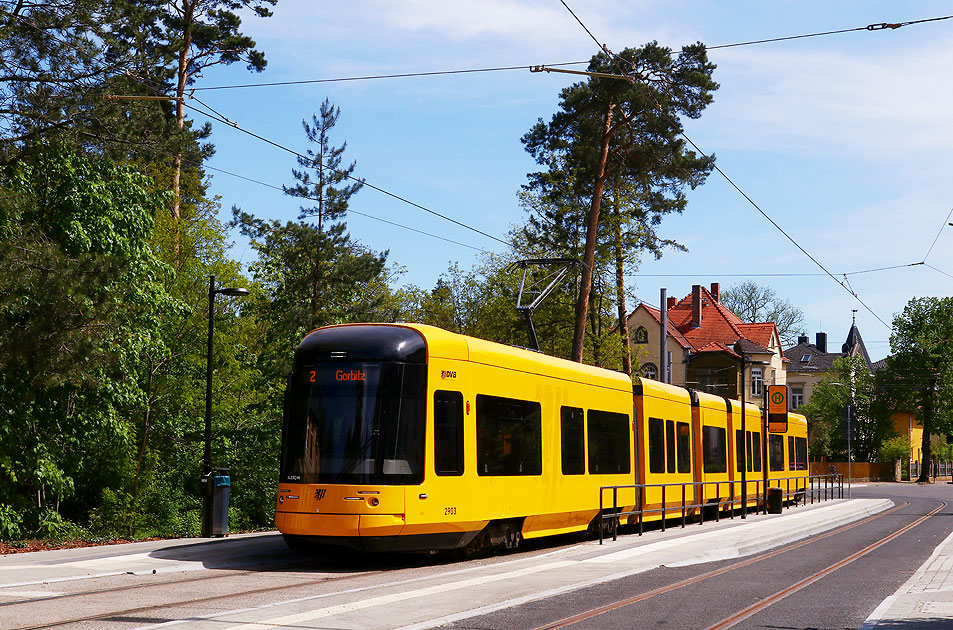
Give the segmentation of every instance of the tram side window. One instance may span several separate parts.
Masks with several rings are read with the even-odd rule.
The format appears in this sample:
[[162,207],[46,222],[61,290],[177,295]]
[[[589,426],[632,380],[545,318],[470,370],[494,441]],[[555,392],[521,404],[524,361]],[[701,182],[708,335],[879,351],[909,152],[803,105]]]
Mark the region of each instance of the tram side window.
[[757,432],[754,432],[752,441],[753,445],[753,461],[752,466],[753,472],[762,472],[762,450],[761,433]]
[[562,474],[567,475],[583,474],[585,470],[584,435],[584,414],[581,408],[561,407],[561,458]]
[[515,476],[538,475],[542,473],[541,426],[541,403],[529,401],[484,395],[476,395],[477,458],[478,474],[482,476],[498,475],[503,476]]
[[769,465],[771,471],[785,471],[784,448],[784,436],[776,434],[769,434]]
[[807,455],[807,438],[801,437],[795,437],[795,445],[797,464],[797,470],[808,470]]
[[[735,442],[736,458],[736,471],[739,472],[745,469],[746,464],[745,451],[745,435],[743,431],[739,429],[740,430],[736,430]],[[747,461],[751,461],[749,457]]]
[[702,447],[705,473],[722,473],[727,472],[726,428],[710,426],[704,426],[702,429]]
[[650,473],[665,473],[665,434],[664,421],[659,418],[651,418],[650,416],[648,425],[649,469]]
[[676,456],[675,425],[674,421],[668,420],[666,423],[666,469],[668,473],[676,473]]
[[679,473],[687,473],[691,472],[691,432],[689,423],[677,422],[677,469]]
[[588,410],[588,426],[589,474],[617,474],[630,472],[629,441],[629,416],[625,414],[594,410]]
[[447,476],[462,475],[464,471],[464,429],[463,397],[460,392],[448,391],[435,391],[434,396],[434,463],[436,475]]
[[795,440],[794,436],[787,436],[788,450],[788,470],[790,471],[797,470],[796,455],[795,444]]

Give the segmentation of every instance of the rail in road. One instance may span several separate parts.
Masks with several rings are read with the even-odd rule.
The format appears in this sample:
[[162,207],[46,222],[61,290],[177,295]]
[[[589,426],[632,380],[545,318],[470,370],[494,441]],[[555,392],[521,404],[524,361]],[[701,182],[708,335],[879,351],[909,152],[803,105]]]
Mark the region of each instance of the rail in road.
[[[11,580],[17,566],[31,563],[24,557],[8,556],[0,560],[0,627],[14,629],[63,628],[204,628],[253,630],[284,627],[307,628],[431,628],[520,609],[534,602],[566,600],[563,596],[656,570],[661,565],[672,567],[715,561],[725,564],[677,582],[580,609],[539,626],[540,617],[531,615],[517,626],[551,628],[599,623],[599,616],[718,578],[785,554],[802,558],[811,545],[903,510],[906,504],[869,499],[797,508],[781,516],[762,516],[686,530],[653,533],[640,539],[631,536],[601,548],[593,542],[448,564],[415,557],[387,557],[319,563],[284,549],[279,537],[270,536],[222,541],[218,549],[243,549],[243,557],[233,561],[209,560],[207,543],[203,554],[184,542],[177,556],[193,570],[175,573],[171,565],[159,566],[153,574],[149,566],[170,558],[169,550],[135,551],[113,572],[107,559],[60,555],[45,568],[60,581]],[[715,622],[742,623],[747,605]],[[906,532],[895,527],[894,538]]]

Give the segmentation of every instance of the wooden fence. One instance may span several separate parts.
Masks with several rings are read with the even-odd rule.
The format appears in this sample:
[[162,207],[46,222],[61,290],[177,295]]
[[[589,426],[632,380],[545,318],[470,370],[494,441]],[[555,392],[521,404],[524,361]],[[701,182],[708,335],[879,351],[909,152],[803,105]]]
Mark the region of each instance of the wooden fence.
[[[850,466],[850,475],[851,481],[893,481],[895,477],[894,463],[852,462]],[[821,475],[833,472],[843,475],[847,480],[848,470],[848,462],[810,462],[810,475]],[[835,470],[830,469],[835,466]]]
[[[896,481],[897,470],[894,463],[883,463],[853,462],[850,466],[850,480],[856,482],[865,481]],[[848,470],[848,462],[810,462],[810,475],[821,475],[833,472],[843,475],[847,480]],[[928,468],[931,479],[953,479],[953,463],[944,461],[931,461],[921,465]],[[909,462],[904,464],[906,476],[904,480],[915,480],[920,476],[921,462]]]

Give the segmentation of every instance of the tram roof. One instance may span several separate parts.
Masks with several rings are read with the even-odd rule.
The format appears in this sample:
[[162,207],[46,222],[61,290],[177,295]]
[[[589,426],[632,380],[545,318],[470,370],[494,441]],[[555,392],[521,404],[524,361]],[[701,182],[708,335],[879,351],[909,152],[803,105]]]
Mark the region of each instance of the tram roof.
[[427,341],[428,355],[432,357],[462,360],[490,365],[504,365],[511,369],[558,378],[584,382],[603,387],[630,392],[632,391],[632,380],[623,373],[571,361],[522,348],[502,344],[452,332],[433,326],[421,324],[393,324],[412,328],[422,334]]

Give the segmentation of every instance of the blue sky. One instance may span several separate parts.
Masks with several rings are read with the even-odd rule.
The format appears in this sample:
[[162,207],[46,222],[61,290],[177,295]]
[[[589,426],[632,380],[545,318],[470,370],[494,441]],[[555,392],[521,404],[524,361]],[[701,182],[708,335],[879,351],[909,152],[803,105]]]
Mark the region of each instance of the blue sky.
[[[924,261],[931,265],[847,275],[862,304],[828,275],[773,276],[768,274],[824,274],[717,173],[691,195],[684,215],[664,219],[661,232],[690,249],[643,262],[629,282],[636,298],[656,305],[660,287],[681,298],[693,284],[732,284],[748,278],[769,286],[804,310],[808,334],[823,330],[837,347],[848,334],[852,310],[874,360],[888,354],[889,323],[911,297],[952,294],[953,276],[953,227],[946,226],[953,201],[953,19],[888,30],[862,31],[710,51],[720,89],[701,119],[687,123],[687,133],[785,231],[839,280],[847,273]],[[242,127],[299,151],[307,148],[301,125],[327,97],[342,110],[332,141],[347,142],[346,160],[357,160],[356,174],[370,183],[499,238],[525,217],[516,197],[527,173],[537,168],[519,140],[538,118],[548,120],[556,110],[559,90],[574,81],[572,76],[514,71],[224,90],[198,90],[195,95]],[[243,26],[270,62],[264,74],[249,74],[238,64],[206,74],[195,87],[586,61],[596,50],[595,44],[558,0],[354,0],[347,3],[280,0],[271,19],[247,18]],[[654,40],[673,48],[699,40],[710,46],[953,15],[950,2],[718,2],[566,0],[595,36],[615,51]],[[468,269],[484,250],[501,252],[500,243],[367,188],[352,199],[352,209],[469,245],[465,247],[352,214],[347,220],[352,236],[375,250],[390,249],[390,260],[407,269],[401,280],[429,289],[453,261]],[[211,136],[218,152],[208,165],[276,185],[292,183],[293,156],[219,123]],[[292,219],[300,203],[266,187],[212,171],[212,193],[220,196],[224,213],[234,204],[265,218]],[[236,234],[234,256],[248,262],[253,254]]]

